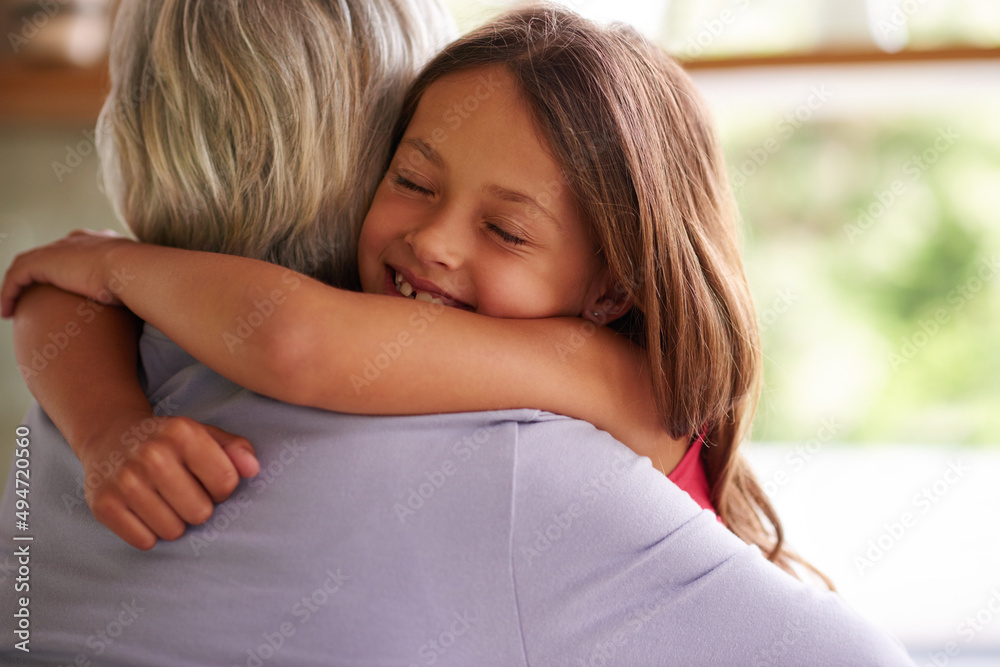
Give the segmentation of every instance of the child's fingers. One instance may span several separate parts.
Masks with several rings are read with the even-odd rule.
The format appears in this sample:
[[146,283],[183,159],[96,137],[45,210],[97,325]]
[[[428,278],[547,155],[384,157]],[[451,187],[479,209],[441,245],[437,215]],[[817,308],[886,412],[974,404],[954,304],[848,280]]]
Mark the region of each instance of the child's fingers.
[[137,516],[130,510],[120,493],[106,489],[97,493],[94,497],[89,500],[94,517],[128,544],[140,550],[150,550],[156,543],[157,537],[149,527]]
[[[234,464],[215,441],[205,436],[207,442],[197,443],[197,451],[186,458],[186,463],[191,475],[197,480],[214,503],[220,503],[226,500],[236,488],[239,482],[239,474]],[[202,523],[209,517],[204,517],[198,523]]]
[[[179,479],[184,477],[193,478],[215,503],[220,503],[229,497],[239,483],[239,474],[234,464],[208,429],[213,428],[184,417],[173,417],[164,422],[156,438],[145,444],[139,455],[151,478],[156,481],[158,489],[168,488],[160,484],[172,477]],[[179,490],[169,491],[171,499],[177,498],[177,502],[184,504]],[[196,523],[203,523],[209,516],[203,516],[204,511],[199,511],[194,515],[186,515],[199,518]]]
[[177,461],[173,461],[160,470],[155,480],[155,490],[163,501],[184,524],[200,525],[210,518],[214,509],[214,503],[193,473]]
[[143,522],[130,511],[124,509],[115,519],[107,522],[102,521],[109,529],[127,543],[136,548],[145,551],[151,549],[157,543],[157,537]]
[[[172,539],[159,530],[157,525],[149,524],[150,519],[161,521],[158,525],[171,528],[160,515],[159,505],[148,497],[148,489],[184,523],[199,525],[210,518],[217,489],[208,488],[213,484],[227,483],[231,479],[233,488],[238,481],[235,469],[219,446],[192,420],[182,417],[173,417],[164,422],[158,432],[138,449],[132,458],[118,473],[118,482],[129,501],[129,506],[161,537]],[[135,507],[138,502],[144,503],[143,507],[154,513],[148,517]],[[123,485],[132,481],[130,476],[140,481],[131,485],[135,489]]]
[[237,470],[240,478],[251,478],[260,472],[260,465],[252,445],[246,438],[232,434],[210,425],[205,425],[206,430],[224,450],[226,454]]
[[186,528],[186,524],[158,493],[151,486],[145,485],[141,487],[133,487],[128,494],[128,507],[131,511],[156,537],[166,540],[176,540],[182,536]]
[[[103,488],[96,491],[101,497],[120,498],[125,508],[133,513],[157,537],[168,540],[175,540],[182,536],[186,526],[177,513],[157,492],[156,487],[170,478],[190,477],[188,471],[181,466],[168,444],[156,442],[148,442],[138,458],[122,464]],[[95,493],[95,503],[93,507],[96,516],[100,500]]]
[[256,476],[260,471],[261,466],[258,460],[253,453],[244,446],[235,443],[228,445],[224,448],[230,459],[236,467],[241,478],[250,478]]

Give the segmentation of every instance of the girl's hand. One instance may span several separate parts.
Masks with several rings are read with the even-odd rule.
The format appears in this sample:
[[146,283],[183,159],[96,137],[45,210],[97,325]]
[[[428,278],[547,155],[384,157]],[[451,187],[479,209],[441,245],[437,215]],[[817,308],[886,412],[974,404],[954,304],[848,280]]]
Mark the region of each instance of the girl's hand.
[[111,231],[99,232],[79,230],[56,242],[19,254],[7,270],[0,294],[0,317],[12,317],[18,297],[30,285],[38,283],[50,284],[70,292],[76,293],[108,305],[119,305],[120,301],[114,296],[133,278],[108,266],[107,255],[114,247],[133,242]]
[[208,520],[214,511],[214,504],[223,502],[233,493],[241,477],[253,477],[260,469],[252,447],[246,439],[184,417],[156,417],[151,413],[142,419],[124,418],[108,428],[100,442],[88,443],[81,458],[84,468],[85,498],[95,518],[132,546],[144,550],[152,548],[158,539],[175,540],[182,536],[187,525],[199,525]]

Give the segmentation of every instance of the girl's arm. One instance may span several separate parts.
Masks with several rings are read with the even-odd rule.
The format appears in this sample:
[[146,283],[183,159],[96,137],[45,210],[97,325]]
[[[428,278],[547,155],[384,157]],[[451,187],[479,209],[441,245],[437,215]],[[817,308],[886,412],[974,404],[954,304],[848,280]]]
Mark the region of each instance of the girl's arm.
[[254,465],[245,456],[253,450],[244,439],[181,417],[155,416],[137,378],[137,337],[139,320],[124,309],[87,300],[49,286],[35,286],[21,297],[14,322],[14,342],[19,369],[29,389],[66,439],[83,465],[86,499],[96,518],[127,542],[139,548],[151,548],[157,538],[176,539],[184,530],[185,523],[201,523],[211,515],[213,501],[220,502],[230,495],[238,481],[237,462],[245,472]]
[[78,234],[18,257],[8,272],[2,294],[4,315],[9,312],[21,286],[44,281],[97,298],[117,298],[209,367],[253,391],[292,403],[359,414],[416,414],[524,407],[539,408],[592,422],[668,472],[684,452],[687,442],[670,438],[659,423],[641,350],[613,332],[577,319],[509,320],[484,317],[451,308],[404,299],[339,290],[278,266],[245,258],[151,246]]

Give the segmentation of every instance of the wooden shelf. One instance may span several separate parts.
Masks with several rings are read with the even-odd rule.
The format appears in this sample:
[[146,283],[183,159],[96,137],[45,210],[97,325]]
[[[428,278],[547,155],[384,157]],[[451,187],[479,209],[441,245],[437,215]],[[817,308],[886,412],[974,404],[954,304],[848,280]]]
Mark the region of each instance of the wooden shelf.
[[955,48],[919,50],[905,50],[893,53],[874,50],[858,51],[828,51],[807,53],[704,59],[681,61],[687,70],[699,70],[789,66],[804,65],[848,65],[883,64],[936,61],[937,62],[1000,59],[1000,48],[964,48]]
[[55,124],[68,123],[94,123],[110,89],[110,84],[106,62],[92,68],[48,67],[31,67],[8,61],[0,61],[0,122],[7,123]]
[[[30,67],[8,59],[0,61],[0,122],[48,125],[65,123],[90,124],[95,122],[110,87],[106,61],[92,68],[46,67]],[[687,70],[701,70],[818,65],[851,65],[1000,59],[1000,48],[949,48],[929,50],[909,50],[893,53],[877,51],[825,52],[693,60],[682,63]]]

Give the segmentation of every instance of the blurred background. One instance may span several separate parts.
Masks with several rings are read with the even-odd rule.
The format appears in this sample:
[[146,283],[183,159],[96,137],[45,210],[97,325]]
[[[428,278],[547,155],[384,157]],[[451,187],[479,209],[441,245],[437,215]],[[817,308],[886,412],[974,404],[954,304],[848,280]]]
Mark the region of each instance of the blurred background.
[[[1000,529],[991,513],[1000,507],[1000,387],[1000,261],[1000,0],[566,0],[562,3],[594,19],[629,21],[685,63],[713,110],[724,142],[730,173],[745,223],[745,258],[764,333],[766,385],[748,454],[783,519],[792,545],[834,579],[847,601],[903,640],[919,665],[1000,665]],[[106,74],[107,2],[1,1],[0,19],[0,261],[80,227],[121,229],[99,189],[92,131],[108,83]],[[0,467],[8,464],[15,427],[30,402],[13,359],[9,322],[0,326],[0,382],[5,399],[0,412]],[[472,29],[512,4],[502,0],[446,0],[461,31]]]

